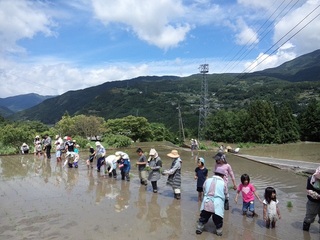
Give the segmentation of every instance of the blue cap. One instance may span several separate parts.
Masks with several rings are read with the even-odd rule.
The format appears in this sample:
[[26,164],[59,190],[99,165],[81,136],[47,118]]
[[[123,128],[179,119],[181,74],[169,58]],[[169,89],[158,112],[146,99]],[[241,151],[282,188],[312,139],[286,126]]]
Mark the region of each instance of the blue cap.
[[204,165],[205,162],[204,158],[200,157],[199,159],[198,157],[198,161],[202,162]]

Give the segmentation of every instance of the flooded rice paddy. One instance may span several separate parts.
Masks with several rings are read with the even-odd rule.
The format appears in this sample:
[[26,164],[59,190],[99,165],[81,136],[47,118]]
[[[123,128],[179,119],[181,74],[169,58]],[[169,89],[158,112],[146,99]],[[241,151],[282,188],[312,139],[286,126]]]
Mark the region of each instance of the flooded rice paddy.
[[[200,235],[195,235],[195,229],[199,214],[199,205],[197,201],[196,182],[193,177],[196,164],[190,153],[189,149],[178,149],[183,161],[182,168],[182,196],[181,200],[174,199],[171,187],[166,186],[166,177],[162,176],[158,183],[159,189],[158,193],[152,193],[150,181],[147,188],[140,185],[137,169],[134,163],[139,159],[135,152],[136,147],[123,150],[129,153],[132,165],[130,182],[120,180],[107,177],[92,170],[88,170],[85,161],[88,155],[86,149],[80,152],[81,161],[78,169],[71,169],[65,168],[54,159],[48,160],[31,155],[0,156],[0,239],[142,239],[253,239],[319,239],[319,225],[317,221],[311,225],[310,233],[301,231],[305,212],[306,196],[306,177],[294,173],[290,171],[285,171],[229,154],[227,158],[233,169],[236,176],[236,183],[240,184],[240,176],[244,173],[248,173],[261,198],[267,186],[272,186],[276,189],[282,218],[278,221],[275,229],[266,229],[262,216],[263,205],[256,201],[256,210],[258,217],[254,218],[241,216],[242,200],[234,204],[235,191],[230,190],[230,210],[225,212],[223,231],[223,237],[218,237],[213,234],[214,228],[211,219],[205,227],[205,231]],[[273,152],[274,157],[300,160],[319,157],[317,143],[313,149],[309,149],[307,154],[304,146],[302,153],[296,153],[297,159],[289,156],[293,152],[287,148],[287,155],[274,155],[281,150],[270,149],[265,154]],[[169,168],[172,162],[166,155],[175,147],[161,144],[153,145],[149,143],[141,146],[147,153],[151,147],[155,147],[163,161],[163,169]],[[211,174],[214,166],[213,151],[200,151],[199,156],[206,158],[206,166]],[[268,156],[263,154],[261,149],[255,153],[245,150],[245,154]],[[287,207],[288,202],[292,202],[292,207]],[[114,150],[107,150],[108,154],[112,154]]]

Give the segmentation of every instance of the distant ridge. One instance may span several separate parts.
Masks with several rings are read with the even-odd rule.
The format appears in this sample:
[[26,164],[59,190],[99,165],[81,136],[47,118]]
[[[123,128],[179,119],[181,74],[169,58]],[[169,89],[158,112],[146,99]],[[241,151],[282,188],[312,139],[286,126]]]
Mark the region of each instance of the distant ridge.
[[38,94],[32,93],[28,94],[27,94],[15,96],[4,98],[0,98],[0,106],[10,110],[13,113],[27,109],[36,105],[47,99],[54,97],[55,96],[43,96]]
[[316,50],[316,51],[300,56],[290,61],[286,62],[279,66],[274,68],[266,69],[265,70],[252,73],[252,76],[256,75],[257,76],[266,76],[273,77],[292,82],[313,81],[320,81],[320,50]]
[[[40,121],[46,124],[56,124],[66,112],[71,116],[82,114],[99,116],[107,119],[121,118],[129,115],[145,117],[150,122],[161,123],[174,131],[179,129],[178,112],[178,105],[180,107],[184,125],[194,128],[198,126],[202,79],[202,74],[195,74],[187,77],[167,76],[143,76],[132,79],[108,82],[88,88],[74,91],[69,91],[61,95],[49,98],[30,108],[17,112],[8,118],[15,121],[34,120]],[[320,49],[309,54],[304,55],[275,68],[252,73],[247,73],[243,76],[234,73],[218,74],[207,74],[208,86],[208,97],[210,108],[210,114],[220,109],[237,110],[244,108],[252,101],[258,99],[268,100],[273,103],[289,102],[296,115],[313,98],[319,98],[320,80],[319,72],[320,66]]]

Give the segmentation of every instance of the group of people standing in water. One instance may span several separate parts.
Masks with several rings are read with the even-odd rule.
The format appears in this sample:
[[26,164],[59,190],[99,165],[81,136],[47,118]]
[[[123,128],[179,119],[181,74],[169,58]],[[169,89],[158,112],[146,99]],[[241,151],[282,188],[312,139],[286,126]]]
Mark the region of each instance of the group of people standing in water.
[[[215,234],[221,237],[222,233],[224,212],[229,210],[230,199],[228,183],[232,182],[232,187],[236,192],[234,200],[237,204],[240,194],[242,198],[242,215],[256,218],[255,205],[255,198],[263,205],[263,217],[266,228],[275,228],[277,220],[281,219],[277,196],[275,188],[269,186],[265,188],[263,200],[258,194],[255,187],[250,181],[250,176],[246,173],[241,175],[240,179],[241,183],[237,185],[232,167],[228,162],[224,151],[220,151],[214,156],[215,164],[213,172],[213,176],[209,177],[208,170],[205,165],[205,159],[197,156],[197,165],[195,169],[194,179],[196,180],[196,189],[200,206],[200,214],[196,228],[196,233],[200,235],[203,231],[206,224],[211,217],[215,225]],[[138,169],[140,184],[147,186],[150,181],[154,195],[158,192],[158,182],[162,175],[167,175],[167,184],[171,186],[175,199],[181,199],[181,174],[182,160],[177,150],[173,150],[166,155],[172,160],[170,168],[166,170],[162,170],[163,164],[161,159],[155,148],[151,148],[147,157],[142,148],[137,148],[136,152],[139,159],[135,163]],[[117,151],[113,154],[106,156],[106,150],[98,140],[95,144],[96,148],[90,147],[88,158],[86,162],[89,171],[93,169],[93,162],[96,158],[96,172],[103,172],[110,177],[117,178],[117,168],[120,170],[121,180],[130,181],[131,160],[128,154],[121,151]],[[306,212],[302,229],[308,232],[317,215],[318,215],[320,225],[320,167],[318,167],[313,175],[308,178],[307,183],[307,197]],[[65,154],[66,160],[64,165],[68,164],[69,168],[78,167],[79,153],[78,149],[79,145],[68,136],[63,140],[58,136],[56,136],[55,146],[57,162],[62,161],[62,154]],[[51,139],[49,136],[45,136],[41,142],[38,135],[34,142],[34,155],[45,152],[47,158],[50,159]],[[26,155],[30,150],[24,143],[21,147],[21,152]],[[73,156],[71,159],[67,156]],[[41,149],[38,145],[42,145]]]
[[[276,191],[273,187],[269,186],[265,188],[263,201],[258,194],[254,186],[250,181],[250,176],[247,174],[242,174],[240,179],[241,183],[237,186],[232,168],[227,162],[225,154],[220,151],[213,157],[216,161],[213,176],[208,178],[208,171],[205,166],[205,161],[202,157],[198,159],[198,165],[195,171],[195,179],[197,179],[198,200],[201,204],[200,211],[201,211],[199,219],[197,223],[196,231],[197,235],[202,233],[205,225],[211,217],[216,227],[215,232],[216,235],[221,236],[222,234],[224,211],[229,209],[229,196],[228,189],[229,176],[233,184],[233,189],[236,190],[235,203],[237,203],[239,195],[242,194],[242,214],[248,217],[248,212],[250,217],[256,217],[257,215],[255,211],[255,197],[263,204],[263,220],[264,218],[266,228],[275,228],[277,220],[281,219],[280,210],[278,204],[279,202],[277,198]],[[308,178],[307,183],[307,194],[308,200],[306,206],[306,212],[303,224],[303,231],[309,231],[310,225],[314,222],[317,215],[319,219],[317,223],[320,223],[320,165],[313,175]]]
[[[147,157],[142,149],[138,148],[136,152],[138,156],[138,160],[135,165],[138,167],[139,177],[141,185],[147,186],[149,181],[151,182],[153,193],[158,193],[158,187],[157,183],[160,179],[161,175],[168,175],[167,184],[171,186],[174,194],[174,198],[180,199],[181,195],[181,165],[182,161],[179,154],[177,150],[173,150],[166,155],[172,159],[172,163],[170,168],[162,171],[162,161],[155,148],[151,148]],[[93,169],[92,163],[95,157],[97,161],[97,166],[96,168],[97,172],[101,172],[103,170],[105,174],[109,175],[111,177],[117,178],[117,174],[116,169],[119,168],[120,170],[121,180],[131,181],[130,180],[131,160],[128,154],[121,151],[117,151],[113,154],[106,156],[106,150],[100,142],[96,142],[96,151],[90,146],[90,154],[87,160],[87,165],[88,169]]]

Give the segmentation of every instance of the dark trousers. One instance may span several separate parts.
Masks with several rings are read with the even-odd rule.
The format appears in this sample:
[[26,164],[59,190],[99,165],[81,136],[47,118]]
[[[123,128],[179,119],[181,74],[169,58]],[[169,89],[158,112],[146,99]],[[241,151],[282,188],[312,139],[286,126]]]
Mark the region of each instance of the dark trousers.
[[[116,169],[113,169],[111,173],[108,174],[110,178],[111,177],[113,176],[115,179],[117,176]],[[110,168],[112,167],[108,167],[108,171],[110,171]]]
[[218,215],[217,215],[214,213],[203,210],[202,210],[200,214],[199,222],[203,224],[206,224],[212,215],[212,219],[217,229],[221,228],[223,225],[223,218]]
[[157,181],[151,181],[152,186],[153,190],[157,190]]
[[121,176],[122,180],[123,180],[127,179],[125,180],[130,181],[129,171],[127,171],[121,170]]
[[105,160],[105,159],[106,158],[102,157],[98,159],[97,162],[97,171],[100,172],[100,169],[103,164]]
[[51,157],[51,145],[47,145],[46,148],[46,154],[48,159],[52,158]]

